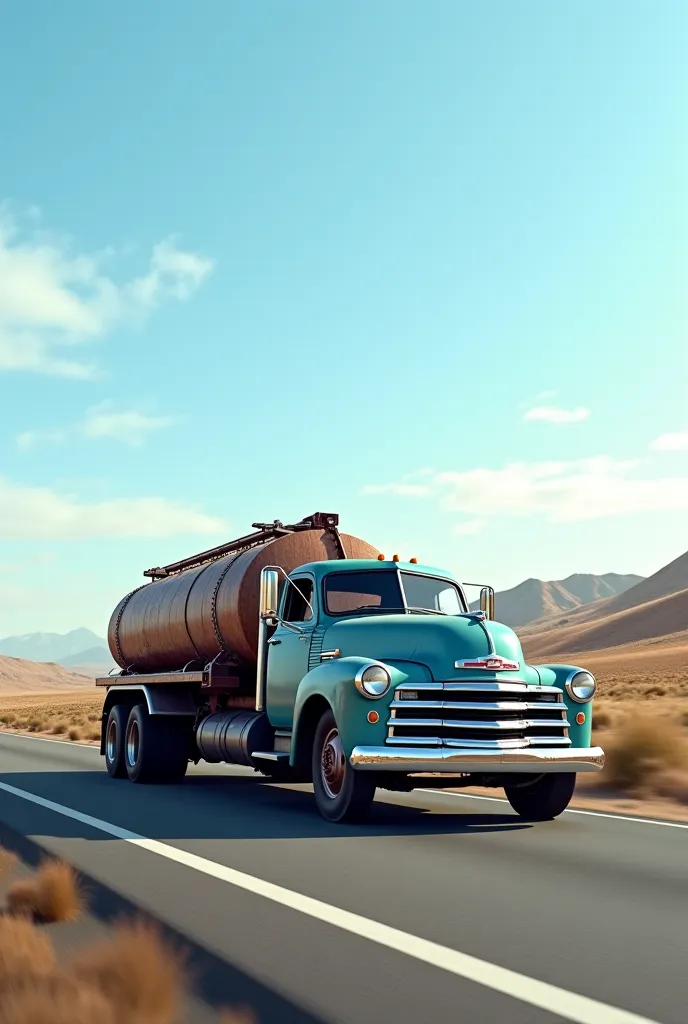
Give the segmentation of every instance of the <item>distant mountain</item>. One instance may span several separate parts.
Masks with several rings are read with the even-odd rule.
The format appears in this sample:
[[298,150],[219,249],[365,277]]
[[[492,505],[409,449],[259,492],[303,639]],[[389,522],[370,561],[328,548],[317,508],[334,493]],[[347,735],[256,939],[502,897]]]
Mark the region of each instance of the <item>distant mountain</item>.
[[106,676],[113,668],[117,667],[107,647],[99,645],[60,660],[59,664],[76,672],[90,676]]
[[688,551],[656,573],[613,597],[574,610],[562,618],[560,613],[529,625],[521,635],[527,655],[531,659],[580,652],[617,650],[621,647],[634,646],[637,651],[688,642]]
[[[609,598],[618,596],[643,582],[643,577],[632,574],[622,575],[614,573],[599,575],[577,573],[558,581],[544,581],[531,578],[513,588],[496,594],[495,603],[495,615],[498,620],[512,627],[520,627],[549,616],[557,615]],[[477,608],[480,603],[474,602],[470,608]]]
[[0,655],[42,662],[56,662],[65,664],[67,659],[96,647],[104,649],[107,654],[107,658],[111,661],[106,640],[85,628],[77,628],[65,634],[39,632],[10,637],[0,640]]

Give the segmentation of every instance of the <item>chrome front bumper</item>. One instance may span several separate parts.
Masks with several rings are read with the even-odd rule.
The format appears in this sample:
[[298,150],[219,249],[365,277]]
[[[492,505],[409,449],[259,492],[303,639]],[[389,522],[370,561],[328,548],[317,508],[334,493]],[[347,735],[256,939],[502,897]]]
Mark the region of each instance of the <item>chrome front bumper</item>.
[[540,748],[506,749],[491,751],[468,749],[463,750],[447,747],[437,748],[356,746],[351,753],[350,762],[355,769],[365,771],[394,771],[404,773],[522,773],[591,772],[600,771],[604,765],[604,752],[601,747],[581,748]]

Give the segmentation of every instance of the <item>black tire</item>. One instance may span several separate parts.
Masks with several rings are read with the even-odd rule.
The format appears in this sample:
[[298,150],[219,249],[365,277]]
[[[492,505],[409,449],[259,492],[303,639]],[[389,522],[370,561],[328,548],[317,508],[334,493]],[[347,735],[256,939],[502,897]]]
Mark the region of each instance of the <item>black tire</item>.
[[127,773],[124,754],[124,740],[129,710],[129,706],[119,704],[111,707],[105,727],[105,759],[107,771],[111,778],[127,778]]
[[144,704],[138,704],[132,708],[127,721],[124,746],[124,758],[127,775],[133,783],[180,783],[188,768],[191,727],[191,721],[185,718],[160,715],[151,716]]
[[367,816],[374,798],[376,786],[370,775],[355,770],[344,755],[335,718],[332,711],[324,712],[319,722],[315,733],[312,756],[312,774],[316,804],[322,816],[329,821],[343,823],[363,820]]
[[512,787],[505,786],[505,794],[512,807],[521,817],[533,821],[551,820],[565,811],[569,804],[574,792],[576,781],[576,773],[544,774],[531,783]]

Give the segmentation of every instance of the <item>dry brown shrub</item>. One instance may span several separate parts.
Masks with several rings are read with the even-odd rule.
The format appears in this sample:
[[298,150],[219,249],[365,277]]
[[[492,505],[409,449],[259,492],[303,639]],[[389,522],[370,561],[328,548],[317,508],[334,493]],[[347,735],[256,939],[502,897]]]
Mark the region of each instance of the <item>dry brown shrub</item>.
[[258,1020],[254,1013],[247,1007],[238,1007],[236,1008],[226,1008],[221,1011],[218,1017],[218,1024],[258,1024]]
[[67,724],[62,721],[58,721],[53,724],[51,731],[54,735],[59,735],[64,734],[67,730]]
[[12,712],[4,712],[0,717],[0,722],[6,725],[12,725],[16,720],[17,716]]
[[688,773],[675,770],[661,773],[657,778],[654,784],[654,791],[660,796],[681,804],[688,804]]
[[17,861],[17,856],[12,852],[1,847],[0,848],[0,877],[12,870]]
[[27,729],[29,723],[27,719],[18,718],[14,724],[16,729],[23,730]]
[[101,993],[89,987],[80,985],[73,979],[65,975],[54,974],[41,978],[18,978],[16,984],[0,991],[0,1024],[114,1024],[115,1019],[112,1007]]
[[86,739],[93,741],[100,740],[101,736],[101,730],[100,725],[91,725],[86,732]]
[[44,718],[34,717],[29,722],[28,728],[30,732],[36,732],[43,731],[46,725],[46,722]]
[[76,873],[70,865],[59,861],[50,861],[43,865],[33,878],[15,883],[9,890],[7,896],[8,908],[12,914],[24,914],[44,922],[67,921],[77,919],[83,908],[84,898]]
[[32,923],[21,918],[0,917],[0,993],[4,992],[16,979],[25,979],[48,976],[53,970],[55,963],[54,950],[49,936],[35,928]]
[[607,729],[612,725],[613,721],[612,715],[605,709],[601,709],[593,711],[592,720],[592,725],[594,729]]
[[76,726],[71,726],[68,731],[68,736],[71,741],[79,741],[82,737],[81,729]]
[[114,937],[78,955],[73,962],[73,974],[79,981],[100,991],[114,1006],[116,1024],[131,1024],[138,1021],[147,1024],[169,1024],[176,1019],[185,993],[186,973],[183,958],[165,942],[155,928],[142,921],[117,925]]
[[647,717],[628,722],[619,732],[606,752],[604,780],[622,791],[638,791],[644,788],[651,788],[658,775],[664,771],[681,767],[686,761],[686,749],[678,732],[667,722],[656,718]]

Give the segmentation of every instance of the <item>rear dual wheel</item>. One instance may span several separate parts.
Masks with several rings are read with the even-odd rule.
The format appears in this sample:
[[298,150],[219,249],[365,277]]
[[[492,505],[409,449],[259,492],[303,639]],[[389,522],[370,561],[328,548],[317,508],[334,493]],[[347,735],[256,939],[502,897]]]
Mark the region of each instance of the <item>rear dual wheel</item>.
[[188,767],[190,738],[190,727],[188,718],[159,715],[150,715],[145,704],[138,704],[130,709],[124,705],[116,705],[111,708],[106,726],[105,755],[107,770],[111,777],[118,778],[128,777],[130,781],[137,783],[176,783],[182,780]]

